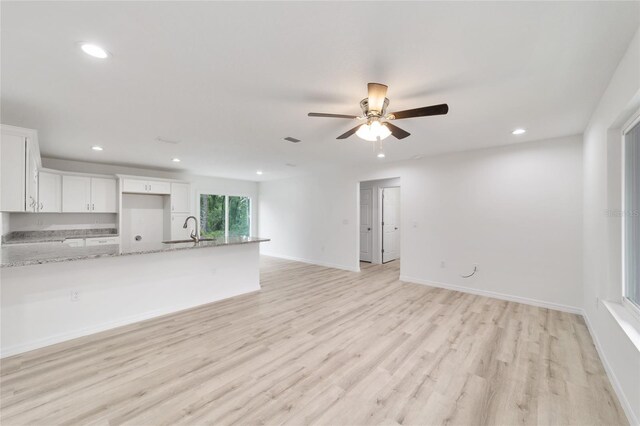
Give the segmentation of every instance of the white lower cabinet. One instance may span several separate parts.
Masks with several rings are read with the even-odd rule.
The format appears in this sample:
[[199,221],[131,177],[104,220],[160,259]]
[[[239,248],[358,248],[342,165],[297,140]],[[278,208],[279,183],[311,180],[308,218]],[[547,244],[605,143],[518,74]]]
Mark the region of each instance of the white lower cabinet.
[[69,239],[65,239],[63,243],[65,245],[71,247],[84,247],[85,245],[85,240],[82,238],[71,238]]
[[86,238],[85,243],[87,247],[91,246],[95,246],[115,244],[119,244],[119,237],[115,236],[113,237],[102,237],[90,238]]

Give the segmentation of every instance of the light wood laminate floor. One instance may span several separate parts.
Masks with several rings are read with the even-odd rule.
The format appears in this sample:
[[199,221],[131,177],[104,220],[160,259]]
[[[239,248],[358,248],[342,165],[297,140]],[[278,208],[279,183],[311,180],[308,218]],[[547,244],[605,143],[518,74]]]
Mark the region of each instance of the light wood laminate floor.
[[1,424],[104,424],[115,425],[236,424],[318,424],[335,425],[402,424],[513,425],[520,424],[628,424],[611,387],[581,316],[399,281],[398,261],[382,266],[364,264],[361,274],[271,258],[262,258],[261,291],[45,348],[1,361]]

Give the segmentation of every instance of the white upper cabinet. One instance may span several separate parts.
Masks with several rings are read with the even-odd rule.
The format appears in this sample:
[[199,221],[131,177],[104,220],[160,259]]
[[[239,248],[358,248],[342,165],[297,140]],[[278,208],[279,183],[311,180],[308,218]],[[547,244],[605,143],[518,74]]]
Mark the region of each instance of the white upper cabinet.
[[190,204],[191,196],[190,185],[185,183],[171,183],[171,212],[190,213],[191,211],[191,202]]
[[91,177],[80,176],[64,175],[62,178],[62,212],[91,212]]
[[117,198],[116,179],[68,175],[62,176],[62,212],[69,212],[111,213],[117,212]]
[[117,205],[116,198],[117,200],[116,180],[108,178],[97,178],[91,177],[91,211],[97,213],[113,213],[117,212]]
[[62,176],[59,174],[41,171],[39,172],[38,189],[38,198],[39,202],[38,209],[39,212],[62,212]]
[[26,168],[26,137],[12,134],[7,134],[3,131],[1,136],[0,155],[0,210],[7,212],[24,212],[26,207],[25,200]]
[[171,190],[171,183],[169,182],[128,178],[123,178],[123,182],[122,191],[128,193],[140,193],[164,195],[170,194]]
[[36,212],[39,210],[38,197],[38,175],[37,154],[34,150],[31,144],[27,143],[26,146],[26,211],[31,212]]
[[171,183],[169,182],[155,181],[149,181],[149,193],[154,194],[166,195],[170,194],[171,190]]

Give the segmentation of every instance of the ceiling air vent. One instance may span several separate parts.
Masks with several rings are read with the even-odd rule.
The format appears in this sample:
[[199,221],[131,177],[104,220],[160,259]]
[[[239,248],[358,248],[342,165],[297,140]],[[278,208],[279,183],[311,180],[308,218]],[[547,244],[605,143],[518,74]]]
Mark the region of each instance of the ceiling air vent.
[[294,143],[298,143],[302,141],[301,140],[291,137],[285,137],[284,140]]

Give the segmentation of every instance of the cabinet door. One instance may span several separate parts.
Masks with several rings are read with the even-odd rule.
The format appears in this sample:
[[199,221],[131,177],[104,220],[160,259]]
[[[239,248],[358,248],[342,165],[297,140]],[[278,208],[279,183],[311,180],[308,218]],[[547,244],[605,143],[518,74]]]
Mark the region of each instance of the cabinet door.
[[26,172],[25,168],[26,144],[26,137],[2,133],[0,144],[0,210],[8,212],[25,212],[25,182]]
[[176,183],[171,183],[171,208],[172,212],[188,213],[191,211],[190,198],[191,200],[190,188],[190,184]]
[[116,192],[116,180],[107,178],[91,178],[91,211],[98,213],[114,213],[117,211]]
[[170,194],[171,192],[171,186],[170,182],[150,181],[147,182],[149,188],[147,192],[153,194]]
[[123,181],[123,192],[132,193],[148,193],[149,184],[147,181],[135,179],[131,179],[125,178]]
[[171,233],[170,240],[189,240],[191,231],[193,228],[193,223],[191,220],[186,230],[183,226],[186,219],[189,215],[187,212],[183,214],[171,214]]
[[27,139],[26,146],[26,204],[26,211],[31,212],[37,212],[39,208],[38,199],[38,178],[37,161],[35,155],[32,151],[29,139]]
[[58,174],[45,172],[39,172],[38,188],[39,212],[61,212],[61,206],[62,202],[61,198],[62,186],[62,176]]
[[62,212],[90,212],[91,198],[91,178],[89,177],[64,175],[62,178]]

